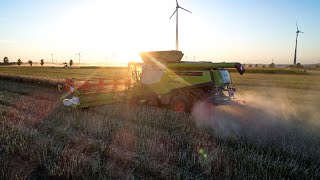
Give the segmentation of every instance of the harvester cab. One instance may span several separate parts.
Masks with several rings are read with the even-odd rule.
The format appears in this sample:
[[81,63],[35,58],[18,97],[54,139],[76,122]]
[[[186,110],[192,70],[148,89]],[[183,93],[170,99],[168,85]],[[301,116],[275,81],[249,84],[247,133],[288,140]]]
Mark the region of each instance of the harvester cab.
[[[239,63],[223,63],[201,62],[187,62],[181,61],[184,54],[180,51],[153,51],[149,52],[141,52],[140,55],[143,62],[142,64],[132,62],[128,64],[127,77],[122,80],[111,80],[99,79],[95,84],[87,81],[81,84],[76,85],[74,78],[71,85],[66,83],[66,87],[76,93],[77,99],[77,107],[87,107],[122,102],[134,102],[140,104],[146,104],[152,106],[168,107],[178,112],[183,112],[190,111],[195,102],[204,100],[211,101],[216,104],[230,100],[234,96],[235,88],[230,77],[229,69],[234,68],[242,75],[246,69]],[[227,95],[223,94],[226,90]]]

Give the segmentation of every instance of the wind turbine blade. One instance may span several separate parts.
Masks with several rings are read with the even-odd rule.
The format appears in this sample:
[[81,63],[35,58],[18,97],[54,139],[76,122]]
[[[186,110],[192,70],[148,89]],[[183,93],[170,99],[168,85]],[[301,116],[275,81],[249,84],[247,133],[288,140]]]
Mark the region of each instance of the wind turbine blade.
[[192,13],[192,12],[188,10],[181,7],[178,7],[190,13]]
[[177,12],[177,8],[172,15],[171,15],[169,19],[171,19],[176,12]]
[[296,22],[297,31],[299,31],[297,21]]
[[299,33],[303,33],[305,32],[299,31]]

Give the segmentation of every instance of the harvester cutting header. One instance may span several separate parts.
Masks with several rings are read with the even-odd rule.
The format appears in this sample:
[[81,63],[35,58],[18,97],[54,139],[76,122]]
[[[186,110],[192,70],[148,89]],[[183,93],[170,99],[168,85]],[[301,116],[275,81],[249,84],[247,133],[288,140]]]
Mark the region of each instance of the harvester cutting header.
[[195,102],[203,100],[209,100],[216,104],[230,100],[234,95],[235,87],[232,83],[230,74],[228,69],[235,68],[242,75],[246,69],[239,63],[229,63],[193,62],[181,61],[184,54],[180,51],[152,51],[150,52],[142,52],[140,55],[143,61],[142,65],[135,63],[129,63],[126,74],[126,78],[120,79],[90,79],[82,81],[80,80],[67,78],[65,85],[66,90],[73,95],[72,99],[66,99],[63,101],[65,106],[72,106],[80,108],[116,103],[127,102],[139,104],[146,104],[152,106],[168,107],[178,112],[185,112],[190,111]]

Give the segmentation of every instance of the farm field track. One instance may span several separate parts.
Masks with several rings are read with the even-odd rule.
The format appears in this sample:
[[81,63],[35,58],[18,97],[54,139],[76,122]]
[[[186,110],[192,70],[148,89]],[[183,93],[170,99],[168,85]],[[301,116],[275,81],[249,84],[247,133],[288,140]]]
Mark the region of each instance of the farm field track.
[[[320,110],[320,75],[256,74],[244,74],[243,76],[233,73],[233,81],[237,86],[236,99],[230,104],[218,106],[213,106],[200,102],[196,104],[191,114],[178,114],[166,109],[160,109],[149,107],[133,107],[126,104],[110,105],[91,108],[83,111],[67,108],[62,106],[59,92],[54,88],[45,87],[34,84],[13,82],[0,79],[0,179],[50,178],[97,179],[133,178],[192,179],[198,178],[203,179],[242,179],[246,178],[259,179],[320,179],[320,173]],[[79,77],[110,76],[117,73],[104,70],[100,72],[83,71],[83,75],[75,69],[71,69],[70,75]],[[49,80],[63,80],[66,74],[62,73],[47,72]],[[35,78],[41,75],[34,73]]]

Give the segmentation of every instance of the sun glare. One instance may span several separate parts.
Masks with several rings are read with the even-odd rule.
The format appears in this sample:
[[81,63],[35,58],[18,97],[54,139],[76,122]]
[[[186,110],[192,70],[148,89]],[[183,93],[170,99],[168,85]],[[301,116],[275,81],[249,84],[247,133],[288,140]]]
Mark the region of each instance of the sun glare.
[[69,12],[59,26],[54,30],[56,35],[55,34],[54,40],[62,48],[69,51],[76,52],[83,51],[83,54],[88,56],[85,58],[92,60],[105,62],[110,61],[118,63],[126,63],[129,61],[140,61],[138,54],[138,52],[143,51],[165,49],[170,49],[167,44],[171,45],[162,34],[167,33],[161,29],[161,23],[168,21],[168,19],[159,15],[155,10],[137,8],[152,3],[145,0],[131,1],[107,1],[97,0],[80,4]]

